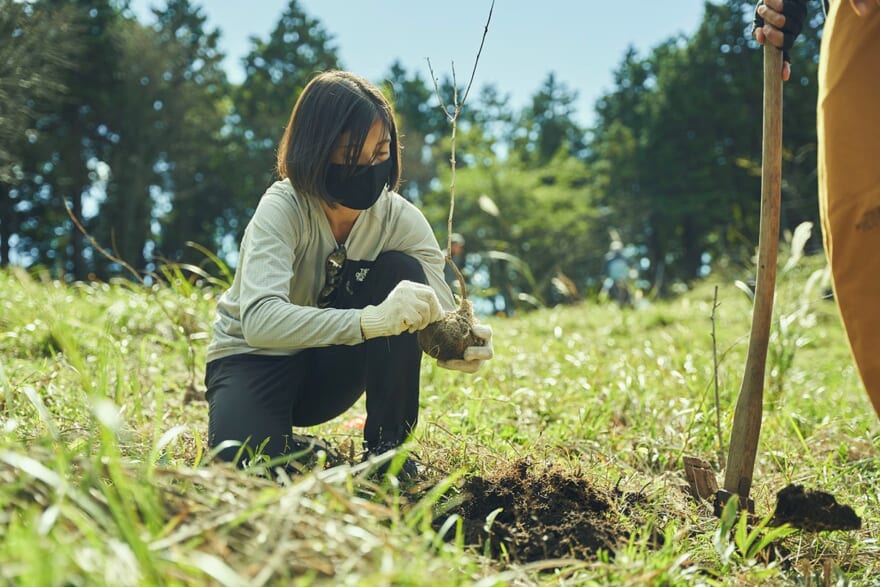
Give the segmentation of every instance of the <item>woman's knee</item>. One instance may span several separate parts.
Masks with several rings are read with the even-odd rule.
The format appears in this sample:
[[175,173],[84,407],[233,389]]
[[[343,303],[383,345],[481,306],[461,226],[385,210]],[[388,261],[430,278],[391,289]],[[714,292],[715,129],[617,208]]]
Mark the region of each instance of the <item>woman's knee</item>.
[[240,462],[251,459],[257,452],[272,457],[281,455],[291,428],[289,416],[292,392],[296,387],[296,379],[290,368],[290,359],[283,357],[255,356],[240,356],[236,355],[210,362],[206,369],[209,445],[215,449],[219,449],[218,456],[221,460]]
[[406,280],[422,283],[427,283],[427,279],[424,270],[418,260],[411,256],[399,251],[386,251],[378,256],[373,267],[373,277],[378,280],[386,281],[389,284],[395,284],[401,281]]

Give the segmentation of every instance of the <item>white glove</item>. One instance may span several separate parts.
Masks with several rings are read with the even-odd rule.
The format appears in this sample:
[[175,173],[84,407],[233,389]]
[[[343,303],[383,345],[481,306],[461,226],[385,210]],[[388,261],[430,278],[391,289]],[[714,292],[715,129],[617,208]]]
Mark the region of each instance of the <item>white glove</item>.
[[378,306],[369,305],[362,310],[360,322],[364,339],[399,335],[404,331],[412,333],[422,329],[430,323],[440,320],[444,314],[435,292],[430,286],[406,280],[399,283]]
[[473,326],[472,330],[473,334],[486,341],[483,346],[471,346],[466,348],[463,354],[463,359],[453,359],[444,361],[438,360],[437,365],[442,368],[469,373],[474,373],[482,367],[483,362],[490,359],[494,356],[492,344],[492,338],[493,332],[490,326],[486,325],[478,324]]

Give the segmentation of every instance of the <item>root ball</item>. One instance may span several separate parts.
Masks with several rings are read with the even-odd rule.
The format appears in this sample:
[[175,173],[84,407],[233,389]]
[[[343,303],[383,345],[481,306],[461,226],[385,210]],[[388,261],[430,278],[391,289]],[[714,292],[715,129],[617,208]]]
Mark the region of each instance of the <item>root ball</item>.
[[465,349],[470,346],[482,346],[486,341],[475,335],[472,330],[475,320],[471,302],[466,299],[462,299],[458,309],[449,313],[441,320],[430,324],[418,333],[418,341],[421,348],[428,355],[439,360],[462,359]]

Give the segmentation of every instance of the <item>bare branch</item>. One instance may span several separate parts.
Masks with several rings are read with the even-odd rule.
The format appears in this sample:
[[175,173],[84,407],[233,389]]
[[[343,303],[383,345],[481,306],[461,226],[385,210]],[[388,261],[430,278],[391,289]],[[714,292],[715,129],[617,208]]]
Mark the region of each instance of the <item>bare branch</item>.
[[440,92],[438,82],[431,65],[430,58],[426,58],[427,62],[431,76],[436,96],[437,96],[441,109],[445,115],[448,119],[453,120],[453,115],[449,112],[443,99]]
[[[75,226],[98,252],[110,261],[118,264],[131,274],[134,279],[143,287],[149,287],[144,276],[118,255],[110,252],[99,244],[93,235],[88,232],[65,199],[64,204],[66,212]],[[195,351],[192,339],[181,326],[179,321],[165,305],[160,302],[158,306],[160,310],[176,328],[172,329],[186,343],[187,353],[187,363],[190,369],[190,376],[189,391],[196,390]],[[156,272],[151,272],[146,274],[153,277],[158,281],[162,280]],[[176,265],[184,269],[192,270],[187,265]],[[116,250],[115,238],[113,248]]]
[[475,60],[470,79],[466,88],[464,96],[461,102],[461,106],[463,107],[466,101],[473,83],[475,75],[488,31],[491,20],[495,2],[493,0],[491,4],[487,20],[484,26],[484,30],[480,45]]
[[[452,61],[452,75],[453,99],[451,112],[440,93],[438,81],[431,65],[430,59],[427,60],[436,95],[442,110],[452,124],[450,147],[451,178],[450,183],[450,208],[447,225],[447,261],[455,268],[460,280],[464,281],[451,259],[450,254],[452,245],[451,240],[455,202],[456,145],[457,129],[457,122],[473,83],[491,20],[494,8],[494,0],[492,1],[480,44],[468,84],[465,90],[463,98],[459,101],[458,87],[454,63]],[[463,290],[461,295],[466,296]]]
[[95,238],[86,230],[74,213],[66,199],[64,199],[65,210],[77,229],[85,236],[93,247],[106,258],[111,261],[118,264],[129,272],[139,282],[143,285],[146,285],[143,278],[140,273],[125,261],[107,250],[99,244]]

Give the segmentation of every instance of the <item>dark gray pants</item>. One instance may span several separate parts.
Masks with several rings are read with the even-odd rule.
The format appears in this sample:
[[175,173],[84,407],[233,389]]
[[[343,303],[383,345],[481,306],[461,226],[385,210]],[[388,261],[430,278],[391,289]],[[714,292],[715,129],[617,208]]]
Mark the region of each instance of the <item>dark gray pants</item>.
[[[323,423],[345,412],[366,392],[366,420],[364,440],[367,447],[401,443],[417,424],[421,351],[415,334],[405,333],[397,336],[373,339],[357,346],[336,346],[306,349],[292,356],[236,355],[212,361],[206,367],[207,399],[209,403],[209,444],[213,447],[228,439],[242,443],[252,450],[273,458],[294,452],[299,448],[290,442],[292,427],[307,427]],[[416,260],[400,252],[385,252],[372,263],[346,261],[343,282],[333,306],[339,308],[360,308],[381,303],[392,289],[402,280],[426,283],[424,271]],[[221,450],[219,457],[231,462],[241,449],[237,446]],[[354,275],[365,267],[370,268],[363,282],[354,279]],[[241,459],[250,457],[246,449]]]

